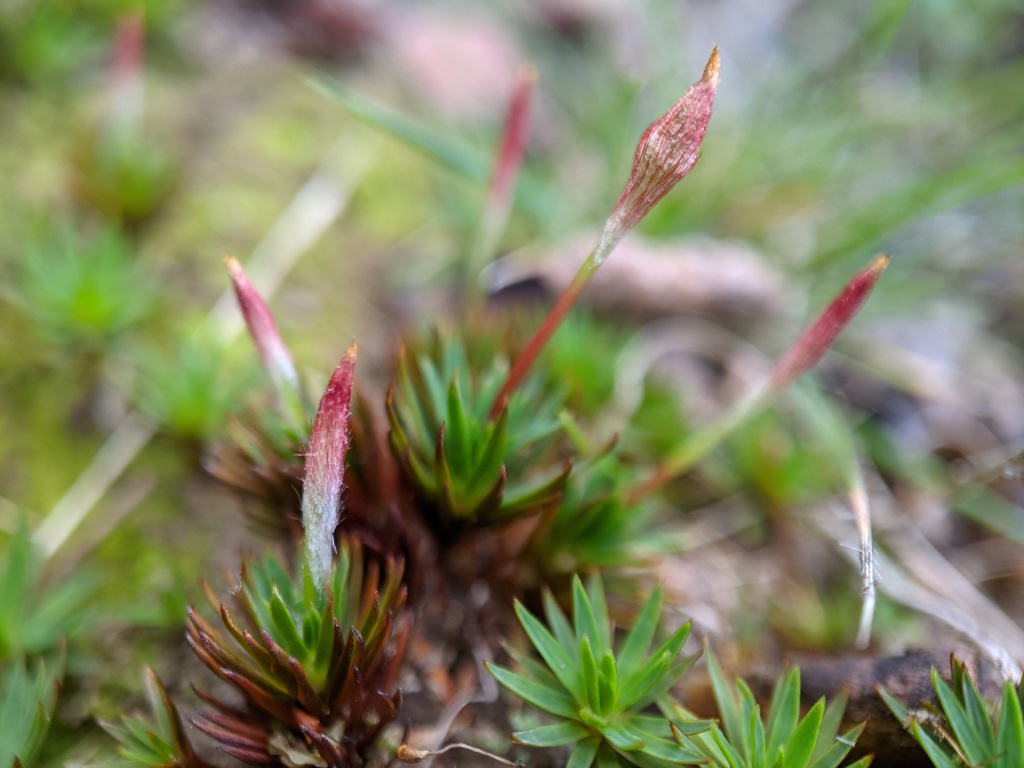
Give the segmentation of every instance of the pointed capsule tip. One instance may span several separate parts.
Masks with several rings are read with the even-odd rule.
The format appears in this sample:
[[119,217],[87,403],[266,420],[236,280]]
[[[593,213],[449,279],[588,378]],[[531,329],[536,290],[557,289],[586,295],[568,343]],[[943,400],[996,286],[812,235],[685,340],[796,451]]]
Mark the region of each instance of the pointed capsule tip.
[[706,65],[703,75],[702,80],[716,85],[719,79],[720,63],[720,56],[717,44],[713,49]]
[[887,268],[892,258],[886,254],[881,254],[876,256],[870,268],[870,272],[880,275]]

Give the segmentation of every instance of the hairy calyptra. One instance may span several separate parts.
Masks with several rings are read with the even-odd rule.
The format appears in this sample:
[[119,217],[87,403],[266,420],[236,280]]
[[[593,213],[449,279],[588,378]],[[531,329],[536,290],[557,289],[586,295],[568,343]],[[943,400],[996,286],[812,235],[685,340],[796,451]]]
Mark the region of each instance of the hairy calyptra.
[[306,471],[301,509],[304,534],[306,563],[315,584],[321,588],[331,571],[334,548],[334,535],[339,519],[345,460],[350,441],[349,422],[353,379],[357,350],[354,343],[348,350],[333,373],[321,401],[312,427],[306,459]]
[[275,388],[280,394],[286,388],[295,391],[299,390],[299,379],[292,357],[281,337],[275,320],[267,304],[253,285],[240,263],[235,258],[228,256],[224,261],[229,273],[237,300],[243,314],[248,331],[256,346],[263,365],[270,377]]
[[815,366],[840,333],[859,311],[871,293],[875,284],[890,262],[890,256],[878,255],[871,265],[856,275],[835,298],[817,319],[777,362],[771,375],[770,386],[775,389],[784,388]]

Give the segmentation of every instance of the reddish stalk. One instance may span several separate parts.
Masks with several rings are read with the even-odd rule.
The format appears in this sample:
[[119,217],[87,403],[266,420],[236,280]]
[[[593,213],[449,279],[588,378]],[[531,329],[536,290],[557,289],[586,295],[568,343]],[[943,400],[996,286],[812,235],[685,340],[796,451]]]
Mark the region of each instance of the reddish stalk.
[[817,364],[842,330],[847,326],[866,301],[890,260],[888,256],[879,255],[868,268],[856,275],[801,336],[779,359],[766,382],[729,409],[722,418],[689,437],[656,468],[651,476],[634,487],[628,494],[629,502],[634,503],[663,487],[667,483],[686,472],[702,459],[727,436],[762,410],[772,397],[782,391]]
[[509,397],[525,376],[552,336],[559,327],[597,269],[594,250],[560,296],[540,327],[516,360],[505,382],[495,399],[490,412],[490,419],[495,419],[501,413]]
[[710,119],[719,80],[720,60],[717,47],[711,53],[701,79],[691,86],[668,112],[649,126],[641,137],[635,152],[631,172],[624,188],[605,225],[597,246],[589,255],[513,366],[490,411],[491,420],[500,414],[509,397],[524,377],[598,268],[610,255],[625,235],[638,224],[663,197],[695,167]]
[[500,240],[512,212],[515,188],[524,160],[531,116],[533,92],[537,77],[536,71],[531,68],[523,71],[510,101],[504,124],[502,137],[496,157],[481,222],[465,266],[466,310],[478,309],[484,298],[479,287],[471,284],[475,282],[478,274],[495,255]]

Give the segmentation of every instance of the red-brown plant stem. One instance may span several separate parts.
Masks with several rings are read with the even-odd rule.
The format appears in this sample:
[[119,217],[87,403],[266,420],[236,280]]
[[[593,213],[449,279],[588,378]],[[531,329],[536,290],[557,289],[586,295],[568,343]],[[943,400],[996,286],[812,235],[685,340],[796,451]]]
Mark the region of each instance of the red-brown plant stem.
[[293,359],[281,336],[272,312],[238,261],[229,255],[224,261],[230,275],[237,300],[249,332],[274,388],[282,414],[290,420],[292,427],[298,430],[305,430],[308,425],[307,404]]
[[537,77],[536,71],[530,68],[521,73],[506,114],[501,142],[495,159],[495,163],[479,228],[468,256],[465,269],[466,311],[479,309],[484,297],[479,287],[472,285],[477,279],[478,274],[494,256],[501,237],[507,225],[513,207],[515,187],[524,161],[529,129],[533,92]]
[[588,257],[572,280],[562,293],[536,333],[516,360],[506,380],[491,407],[490,416],[492,420],[500,414],[509,397],[524,377],[551,337],[559,327],[591,278],[598,265],[597,260],[598,250],[594,250]]
[[770,399],[816,365],[837,337],[862,307],[890,260],[888,256],[879,255],[868,268],[856,275],[804,333],[780,358],[766,382],[730,408],[722,418],[689,437],[659,465],[648,479],[640,483],[628,492],[627,498],[631,503],[635,503],[687,471],[705,456],[727,436],[761,410]]

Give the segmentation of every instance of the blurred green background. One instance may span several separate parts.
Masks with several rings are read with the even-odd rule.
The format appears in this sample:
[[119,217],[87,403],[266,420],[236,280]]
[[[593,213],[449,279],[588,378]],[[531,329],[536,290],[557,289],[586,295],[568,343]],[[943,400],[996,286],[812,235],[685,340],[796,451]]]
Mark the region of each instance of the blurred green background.
[[[970,459],[966,471],[979,472],[1019,449],[1024,439],[1024,14],[1020,1],[874,0],[870,2],[545,0],[481,3],[368,0],[10,0],[0,10],[0,524],[7,594],[0,594],[0,663],[27,653],[59,654],[60,637],[69,639],[67,692],[43,760],[101,762],[112,748],[92,718],[116,718],[121,702],[139,697],[141,664],[185,660],[180,628],[185,604],[199,595],[199,581],[256,544],[235,513],[239,503],[201,472],[204,450],[261,379],[248,341],[240,336],[221,258],[235,254],[265,289],[299,365],[321,380],[353,338],[359,339],[361,375],[372,381],[390,361],[397,330],[443,308],[453,266],[471,244],[505,104],[523,66],[536,67],[538,82],[530,145],[511,224],[502,242],[503,270],[558,281],[559,268],[574,269],[617,197],[639,133],[697,78],[713,45],[721,46],[722,82],[700,165],[642,224],[636,242],[685,255],[714,243],[751,256],[710,265],[681,290],[671,314],[708,317],[774,355],[805,319],[877,251],[894,255],[885,279],[839,349],[863,375],[830,383],[874,415],[857,429],[874,462],[918,488],[936,488],[931,460]],[[961,508],[1015,543],[1024,540],[1019,487],[1011,483],[997,496],[967,497]],[[740,439],[724,485],[765,483],[757,436],[781,429],[767,416]],[[765,500],[815,471],[796,450],[767,484]],[[32,531],[45,559],[23,569],[13,552]],[[641,317],[649,297],[639,292],[615,305]],[[30,617],[42,593],[56,604],[43,620]],[[79,476],[97,461],[107,477]]]

